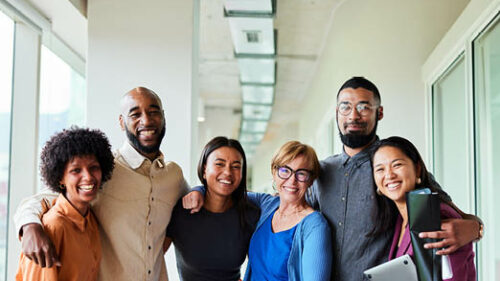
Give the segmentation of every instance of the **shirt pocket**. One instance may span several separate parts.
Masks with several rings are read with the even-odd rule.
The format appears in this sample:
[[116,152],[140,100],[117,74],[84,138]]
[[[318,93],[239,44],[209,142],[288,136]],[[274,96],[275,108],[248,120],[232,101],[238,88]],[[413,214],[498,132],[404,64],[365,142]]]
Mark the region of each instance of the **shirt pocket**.
[[355,217],[358,218],[359,230],[365,235],[371,232],[375,225],[376,221],[374,216],[377,211],[377,198],[371,194],[361,196],[358,200],[359,204],[356,209]]

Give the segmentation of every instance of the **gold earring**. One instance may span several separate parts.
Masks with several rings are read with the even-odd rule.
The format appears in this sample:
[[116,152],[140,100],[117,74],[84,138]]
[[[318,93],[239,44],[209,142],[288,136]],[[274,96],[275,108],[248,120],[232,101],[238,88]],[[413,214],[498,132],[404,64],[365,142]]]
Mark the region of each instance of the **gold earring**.
[[417,178],[416,182],[417,184],[421,184],[421,178]]
[[379,188],[377,188],[376,191],[377,195],[382,196],[382,194]]

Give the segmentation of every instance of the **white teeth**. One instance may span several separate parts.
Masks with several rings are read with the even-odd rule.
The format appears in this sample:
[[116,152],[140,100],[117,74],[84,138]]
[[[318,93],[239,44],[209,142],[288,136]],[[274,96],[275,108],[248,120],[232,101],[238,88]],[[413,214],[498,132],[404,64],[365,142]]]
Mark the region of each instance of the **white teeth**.
[[290,192],[297,192],[298,190],[298,188],[284,187],[284,189]]
[[390,189],[392,189],[398,186],[400,184],[398,183],[391,183],[386,186]]
[[218,181],[224,184],[231,184],[231,182],[227,180],[220,180]]
[[155,131],[153,130],[144,130],[146,131],[141,131],[141,134],[146,136],[150,136],[154,134]]
[[78,187],[80,188],[79,189],[85,190],[88,191],[93,189],[94,185],[82,185]]

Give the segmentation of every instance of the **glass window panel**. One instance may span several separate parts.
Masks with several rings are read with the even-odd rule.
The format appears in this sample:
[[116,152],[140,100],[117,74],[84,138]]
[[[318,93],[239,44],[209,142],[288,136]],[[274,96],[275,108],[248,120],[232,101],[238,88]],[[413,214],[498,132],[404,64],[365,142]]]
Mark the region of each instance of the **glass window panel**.
[[453,65],[446,71],[444,75],[435,82],[432,89],[433,99],[433,133],[434,155],[434,175],[445,191],[449,193],[456,205],[460,207],[464,212],[471,213],[468,182],[467,147],[467,130],[463,129],[466,123],[466,99],[467,97],[465,79],[466,75],[464,58],[462,54]]
[[500,280],[500,240],[500,221],[498,217],[500,210],[500,193],[497,189],[500,185],[500,79],[500,22],[497,16],[497,22],[493,24],[473,43],[474,57],[474,82],[475,90],[474,94],[475,104],[476,145],[477,205],[478,213],[484,222],[486,231],[483,239],[479,245],[479,280]]
[[246,83],[260,83],[275,84],[275,63],[274,59],[261,59],[239,58],[238,63],[240,71],[240,76],[241,82]]
[[262,133],[266,131],[267,126],[268,122],[266,121],[242,120],[242,131],[245,132]]
[[7,240],[8,224],[7,209],[8,205],[9,177],[11,126],[12,81],[13,55],[14,24],[13,20],[0,11],[0,102],[0,128],[2,128],[2,134],[0,134],[0,280],[5,276],[6,268]]
[[244,104],[243,107],[243,119],[250,120],[269,120],[271,116],[272,108],[272,106],[266,105],[262,105]]
[[73,125],[82,126],[85,124],[86,101],[86,83],[85,79],[65,62],[50,50],[42,45],[41,59],[40,82],[39,117],[39,151],[50,137],[56,132],[60,131]]
[[273,104],[274,92],[274,87],[270,86],[247,86],[243,85],[242,87],[243,103],[247,103]]

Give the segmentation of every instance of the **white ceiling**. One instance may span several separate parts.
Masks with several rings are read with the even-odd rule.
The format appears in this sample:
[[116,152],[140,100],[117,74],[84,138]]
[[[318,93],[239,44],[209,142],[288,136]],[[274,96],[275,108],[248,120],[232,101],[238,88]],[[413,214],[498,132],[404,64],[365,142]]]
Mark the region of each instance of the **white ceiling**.
[[[300,105],[303,100],[309,83],[315,72],[316,62],[329,29],[334,10],[342,0],[321,0],[289,1],[279,0],[276,5],[277,11],[274,20],[274,27],[277,31],[277,78],[275,100],[271,120],[268,128],[284,127],[288,124],[297,122],[297,118],[294,113],[300,110]],[[202,130],[217,127],[214,131],[234,138],[238,137],[241,106],[241,90],[239,82],[239,71],[237,62],[234,56],[233,44],[229,28],[228,19],[224,17],[223,8],[224,0],[200,0],[200,7],[199,86],[200,94],[205,104],[206,121],[200,128],[200,145],[206,143],[210,138],[216,136]],[[263,142],[272,141],[274,137],[268,130]],[[222,120],[232,120],[228,122],[219,122]],[[221,118],[220,114],[228,114]],[[225,111],[219,110],[225,107]]]
[[[277,0],[274,27],[277,31],[277,77],[275,97],[272,116],[263,142],[272,141],[276,135],[276,129],[285,128],[298,121],[295,113],[299,111],[309,83],[315,72],[316,64],[330,26],[335,8],[345,0],[307,0],[295,1]],[[200,0],[199,57],[199,92],[205,106],[204,110],[206,121],[200,125],[199,142],[201,147],[210,139],[217,135],[224,135],[238,139],[241,114],[241,90],[239,82],[240,77],[238,65],[236,61],[228,21],[223,12],[224,0]],[[86,58],[87,36],[87,28],[85,16],[86,0],[26,0],[51,21],[55,33],[83,58]]]

